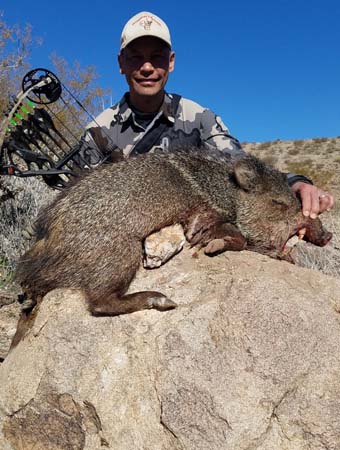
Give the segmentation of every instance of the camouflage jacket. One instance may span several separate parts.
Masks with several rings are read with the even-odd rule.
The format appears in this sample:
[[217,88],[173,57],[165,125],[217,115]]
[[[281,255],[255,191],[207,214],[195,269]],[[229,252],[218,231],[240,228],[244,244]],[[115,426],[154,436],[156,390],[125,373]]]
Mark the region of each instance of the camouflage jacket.
[[[182,144],[208,148],[213,148],[229,154],[233,157],[243,157],[245,153],[237,139],[232,136],[220,117],[211,111],[188,99],[172,94],[166,93],[160,110],[145,128],[136,121],[135,114],[129,106],[128,101],[128,94],[124,95],[119,103],[105,110],[97,116],[95,120],[89,123],[81,140],[81,149],[80,153],[83,167],[85,162],[92,166],[100,163],[104,160],[109,161],[116,161],[148,151],[152,152],[158,149],[166,150]],[[288,180],[290,184],[299,180],[310,182],[303,177],[288,173]]]
[[[209,110],[190,100],[180,97],[178,106],[174,104],[174,95],[166,93],[163,104],[158,113],[145,129],[135,119],[135,115],[129,106],[126,93],[117,105],[105,110],[89,124],[83,137],[85,151],[88,156],[93,157],[98,150],[104,154],[119,153],[125,157],[127,157],[148,151],[152,152],[156,149],[164,150],[182,144],[191,144],[199,147],[204,144],[235,155],[243,155],[244,153],[238,140],[231,136],[228,129],[219,117]],[[146,144],[138,149],[137,145],[142,139]],[[162,127],[161,133],[157,135],[155,129]],[[154,142],[147,139],[153,134]]]

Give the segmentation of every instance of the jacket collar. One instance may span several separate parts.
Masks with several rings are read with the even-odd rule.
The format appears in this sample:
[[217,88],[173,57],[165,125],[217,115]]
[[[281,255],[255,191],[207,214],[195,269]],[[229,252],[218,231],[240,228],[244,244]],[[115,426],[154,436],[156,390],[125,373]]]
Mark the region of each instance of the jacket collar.
[[[174,123],[175,121],[175,113],[172,107],[172,100],[173,96],[165,91],[164,99],[159,111],[169,122]],[[130,119],[130,118],[133,113],[128,103],[128,97],[129,93],[125,93],[118,105],[118,112],[121,123],[125,122]]]

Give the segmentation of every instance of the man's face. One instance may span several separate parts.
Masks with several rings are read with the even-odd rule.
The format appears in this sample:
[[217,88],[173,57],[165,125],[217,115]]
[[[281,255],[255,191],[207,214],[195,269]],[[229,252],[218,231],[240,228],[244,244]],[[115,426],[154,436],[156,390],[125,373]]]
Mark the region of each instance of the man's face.
[[173,71],[175,55],[163,41],[157,38],[146,36],[137,39],[131,42],[118,56],[120,70],[125,76],[130,88],[130,94],[132,98],[143,96],[156,96],[163,92],[169,73]]

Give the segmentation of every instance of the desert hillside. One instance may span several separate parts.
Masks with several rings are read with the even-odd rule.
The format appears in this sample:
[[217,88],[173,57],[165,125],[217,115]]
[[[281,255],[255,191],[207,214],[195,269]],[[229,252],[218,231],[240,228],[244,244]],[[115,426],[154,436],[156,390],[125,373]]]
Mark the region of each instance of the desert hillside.
[[289,141],[277,140],[272,142],[252,143],[244,143],[242,144],[246,151],[251,153],[283,171],[291,172],[304,175],[312,179],[316,185],[332,191],[336,198],[340,201],[340,136],[333,138],[326,138],[322,137],[304,140],[293,140]]

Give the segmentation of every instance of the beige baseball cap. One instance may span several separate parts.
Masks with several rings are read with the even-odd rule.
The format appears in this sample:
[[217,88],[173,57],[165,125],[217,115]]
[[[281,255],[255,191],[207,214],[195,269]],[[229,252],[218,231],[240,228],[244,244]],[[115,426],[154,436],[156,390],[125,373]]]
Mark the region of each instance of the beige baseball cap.
[[162,40],[168,44],[171,49],[171,41],[169,29],[165,22],[153,13],[147,12],[140,12],[131,18],[126,24],[123,29],[121,36],[121,41],[120,50],[124,49],[129,43],[136,39],[140,37],[147,36],[153,36],[158,38]]

